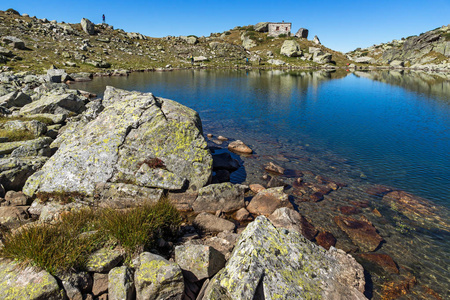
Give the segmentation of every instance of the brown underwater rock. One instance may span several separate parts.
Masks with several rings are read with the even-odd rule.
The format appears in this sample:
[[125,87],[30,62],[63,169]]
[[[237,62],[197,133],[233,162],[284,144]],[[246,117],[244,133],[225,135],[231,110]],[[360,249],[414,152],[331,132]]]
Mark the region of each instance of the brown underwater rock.
[[374,251],[379,245],[383,239],[377,232],[375,227],[367,221],[359,220],[349,217],[339,216],[335,216],[334,219],[335,223],[349,236],[353,243],[359,247],[363,251]]

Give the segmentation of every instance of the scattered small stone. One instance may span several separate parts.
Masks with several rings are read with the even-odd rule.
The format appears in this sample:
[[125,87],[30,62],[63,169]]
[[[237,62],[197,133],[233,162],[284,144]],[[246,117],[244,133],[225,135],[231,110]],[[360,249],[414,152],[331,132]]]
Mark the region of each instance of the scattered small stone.
[[361,212],[358,208],[351,206],[342,206],[340,207],[339,208],[340,212],[345,215],[350,215],[357,214]]
[[332,246],[334,247],[336,244],[336,238],[331,233],[327,232],[321,232],[315,237],[317,244],[321,246],[327,250]]
[[197,215],[194,221],[194,225],[201,229],[206,231],[207,232],[215,232],[230,231],[234,231],[235,227],[235,225],[233,222],[217,217],[214,215],[205,212],[198,215]]
[[246,145],[241,141],[239,140],[231,142],[228,146],[228,150],[229,150],[238,154],[251,154],[253,151]]
[[228,141],[228,138],[221,136],[220,134],[217,139],[221,141]]
[[261,186],[263,185],[257,184],[250,184],[250,190],[256,194],[263,190],[265,190],[265,187]]

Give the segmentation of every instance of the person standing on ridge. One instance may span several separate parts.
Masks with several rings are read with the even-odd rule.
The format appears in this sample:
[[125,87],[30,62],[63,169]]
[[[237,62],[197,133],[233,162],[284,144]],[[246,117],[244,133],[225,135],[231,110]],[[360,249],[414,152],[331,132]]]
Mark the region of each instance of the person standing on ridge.
[[103,23],[105,23],[105,15],[103,13],[102,18]]

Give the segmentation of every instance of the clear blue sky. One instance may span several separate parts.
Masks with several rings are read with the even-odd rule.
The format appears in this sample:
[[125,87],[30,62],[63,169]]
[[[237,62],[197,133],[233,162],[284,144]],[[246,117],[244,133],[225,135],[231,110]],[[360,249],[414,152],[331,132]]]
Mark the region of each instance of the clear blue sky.
[[323,44],[332,49],[344,52],[400,38],[418,34],[450,23],[450,0],[403,0],[349,1],[345,0],[287,1],[268,1],[264,0],[254,1],[216,1],[212,0],[174,1],[169,0],[163,1],[116,1],[78,0],[74,1],[0,0],[0,10],[13,8],[22,13],[27,13],[31,16],[72,23],[79,23],[82,17],[88,18],[95,23],[100,23],[102,14],[106,14],[106,22],[128,32],[137,32],[154,37],[188,35],[207,36],[212,32],[222,32],[237,26],[253,24],[263,21],[281,21],[292,22],[292,29],[294,33],[301,27],[309,29],[309,40],[317,35]]

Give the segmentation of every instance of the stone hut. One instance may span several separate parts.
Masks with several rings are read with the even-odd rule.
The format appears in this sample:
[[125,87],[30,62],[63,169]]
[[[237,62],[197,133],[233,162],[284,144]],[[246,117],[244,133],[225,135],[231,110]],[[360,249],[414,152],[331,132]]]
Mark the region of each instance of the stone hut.
[[273,23],[269,23],[268,26],[268,36],[274,36],[274,37],[278,36],[282,34],[285,34],[289,36],[291,32],[291,29],[292,23],[287,23],[283,21],[284,22]]

